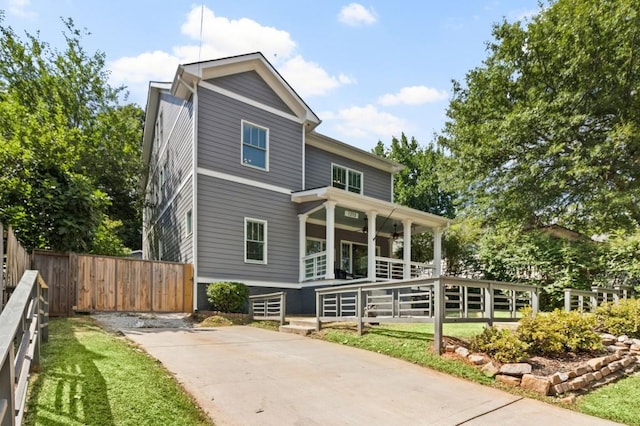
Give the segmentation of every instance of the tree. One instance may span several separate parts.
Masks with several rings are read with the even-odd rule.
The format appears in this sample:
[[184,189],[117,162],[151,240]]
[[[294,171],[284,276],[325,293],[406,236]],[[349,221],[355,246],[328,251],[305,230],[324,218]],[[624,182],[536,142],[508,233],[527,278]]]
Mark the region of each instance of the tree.
[[465,84],[454,82],[452,100],[448,109],[448,121],[438,143],[451,154],[453,187],[463,198],[463,206],[490,224],[505,222],[524,228],[543,224],[558,223],[588,235],[620,228],[630,230],[640,225],[640,54],[640,0],[559,0],[549,2],[528,24],[503,22],[494,26],[492,42],[488,44],[488,56],[481,65],[467,73]]
[[[10,27],[0,26],[0,203],[0,220],[13,224],[24,245],[30,248],[41,247],[59,250],[92,251],[100,225],[103,232],[118,232],[117,238],[133,249],[140,247],[140,205],[136,191],[137,177],[141,169],[141,148],[143,112],[135,105],[120,105],[119,98],[124,93],[122,89],[109,86],[104,53],[88,54],[82,46],[82,36],[88,34],[75,28],[73,20],[64,20],[66,46],[62,52],[54,49],[34,35],[26,34],[25,41],[18,37]],[[112,224],[123,223],[120,229]]]

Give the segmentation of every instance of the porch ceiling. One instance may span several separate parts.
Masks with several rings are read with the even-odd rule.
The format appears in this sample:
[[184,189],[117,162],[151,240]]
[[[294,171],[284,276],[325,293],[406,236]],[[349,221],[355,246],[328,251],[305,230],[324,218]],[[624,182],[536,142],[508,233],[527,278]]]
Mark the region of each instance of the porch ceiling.
[[[447,226],[451,221],[450,219],[393,203],[331,187],[324,187],[292,193],[292,201],[296,203],[306,203],[320,200],[331,201],[335,202],[337,206],[348,209],[366,213],[371,211],[375,211],[378,218],[390,217],[388,225],[389,226],[398,221],[409,220],[417,227],[436,228],[441,228]],[[365,218],[358,218],[361,227]]]

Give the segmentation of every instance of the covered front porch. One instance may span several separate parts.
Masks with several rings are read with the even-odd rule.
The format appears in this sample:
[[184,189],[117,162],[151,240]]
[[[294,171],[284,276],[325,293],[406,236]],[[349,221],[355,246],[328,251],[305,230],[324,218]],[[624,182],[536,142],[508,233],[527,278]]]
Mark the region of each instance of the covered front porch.
[[[323,187],[292,194],[292,201],[299,204],[300,282],[328,283],[385,281],[438,276],[442,273],[441,252],[442,230],[449,224],[449,219],[374,198],[331,187]],[[412,261],[411,244],[412,236],[431,230],[433,237],[433,261],[424,263]],[[393,255],[401,249],[401,256]]]

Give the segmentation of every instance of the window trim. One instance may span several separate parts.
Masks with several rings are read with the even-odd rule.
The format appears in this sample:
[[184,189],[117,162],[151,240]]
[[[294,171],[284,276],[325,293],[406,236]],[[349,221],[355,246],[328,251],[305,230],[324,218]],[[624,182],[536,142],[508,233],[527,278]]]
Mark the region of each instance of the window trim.
[[[332,162],[331,165],[331,172],[330,183],[332,187],[343,190],[349,192],[361,195],[364,195],[364,173],[361,171],[337,164]],[[340,168],[345,170],[346,176],[346,183],[345,188],[341,188],[334,186],[333,176],[334,168]],[[360,178],[360,192],[349,191],[349,176],[350,172],[359,174]]]
[[[257,170],[269,172],[269,155],[270,135],[270,131],[268,127],[262,126],[247,120],[241,119],[240,138],[241,147],[240,154],[240,163],[244,166],[252,168]],[[261,167],[250,164],[244,162],[244,149],[245,145],[244,138],[244,128],[245,124],[264,130],[266,134],[265,159],[265,168]],[[248,146],[252,146],[253,145],[245,144]],[[255,148],[260,149],[260,148],[253,146]]]
[[[268,222],[265,220],[248,217],[244,217],[244,236],[243,251],[244,263],[257,264],[268,265]],[[252,222],[259,223],[263,225],[263,260],[247,259],[247,226],[248,222]]]

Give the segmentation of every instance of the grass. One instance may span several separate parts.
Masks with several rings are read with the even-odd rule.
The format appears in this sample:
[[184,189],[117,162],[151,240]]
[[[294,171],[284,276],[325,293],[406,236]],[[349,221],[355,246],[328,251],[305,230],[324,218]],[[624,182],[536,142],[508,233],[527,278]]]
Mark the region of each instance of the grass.
[[609,385],[591,392],[581,397],[577,401],[577,406],[578,410],[584,413],[608,419],[630,425],[640,425],[640,395],[640,377],[636,375],[628,377]]
[[[359,336],[353,326],[339,325],[325,327],[318,335],[325,340],[364,349],[388,355],[455,376],[460,377],[484,384],[494,384],[494,379],[487,377],[477,368],[462,362],[436,355],[427,349],[433,342],[433,324],[386,324],[382,326],[369,327],[364,335]],[[471,336],[480,332],[483,326],[479,324],[445,324],[444,329],[444,334],[462,338]]]
[[54,319],[50,321],[49,340],[42,348],[40,372],[32,378],[25,425],[33,425],[208,425],[213,424],[160,364],[122,338],[104,331],[89,317],[75,317],[71,318]]

